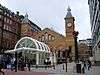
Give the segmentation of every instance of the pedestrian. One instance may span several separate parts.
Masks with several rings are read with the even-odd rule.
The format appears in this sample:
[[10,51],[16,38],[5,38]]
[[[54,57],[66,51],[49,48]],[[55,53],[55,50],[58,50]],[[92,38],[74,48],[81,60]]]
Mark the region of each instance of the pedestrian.
[[82,72],[85,73],[86,65],[85,61],[83,61],[82,64]]
[[28,69],[30,72],[31,63],[30,59],[29,61],[28,59]]
[[4,64],[0,63],[0,75],[2,74],[5,75],[3,69],[3,65]]
[[91,66],[92,65],[90,60],[88,60],[88,70],[90,70]]

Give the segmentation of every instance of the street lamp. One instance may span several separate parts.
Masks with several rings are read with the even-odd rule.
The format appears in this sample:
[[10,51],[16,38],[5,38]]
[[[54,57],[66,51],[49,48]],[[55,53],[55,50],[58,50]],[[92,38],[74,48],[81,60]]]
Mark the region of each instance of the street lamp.
[[66,69],[66,73],[67,71],[67,49],[65,49],[65,59]]

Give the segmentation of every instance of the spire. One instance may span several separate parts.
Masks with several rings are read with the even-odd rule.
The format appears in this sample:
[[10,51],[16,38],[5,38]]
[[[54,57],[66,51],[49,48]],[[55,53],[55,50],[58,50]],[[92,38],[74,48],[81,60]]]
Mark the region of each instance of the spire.
[[29,22],[28,15],[27,13],[26,13],[23,20],[23,23],[28,23]]
[[68,10],[66,17],[67,18],[72,17],[71,10],[69,6],[68,7],[67,12]]

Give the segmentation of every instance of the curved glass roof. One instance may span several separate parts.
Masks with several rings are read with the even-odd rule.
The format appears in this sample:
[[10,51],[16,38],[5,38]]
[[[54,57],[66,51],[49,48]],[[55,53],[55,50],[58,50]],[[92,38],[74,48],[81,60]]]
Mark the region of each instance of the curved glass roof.
[[9,52],[22,51],[26,50],[31,51],[39,51],[46,52],[50,52],[50,51],[49,47],[45,44],[34,39],[30,37],[24,37],[20,39],[15,46],[15,49],[14,50],[10,50]]

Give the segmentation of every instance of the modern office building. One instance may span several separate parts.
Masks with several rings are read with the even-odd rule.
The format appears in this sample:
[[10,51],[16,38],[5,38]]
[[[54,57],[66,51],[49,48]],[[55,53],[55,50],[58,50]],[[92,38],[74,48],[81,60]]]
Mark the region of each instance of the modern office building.
[[94,56],[93,54],[94,58],[94,61],[95,59],[96,63],[100,63],[100,0],[88,0],[89,7],[90,15],[91,29],[92,33],[93,45],[93,52]]

